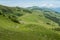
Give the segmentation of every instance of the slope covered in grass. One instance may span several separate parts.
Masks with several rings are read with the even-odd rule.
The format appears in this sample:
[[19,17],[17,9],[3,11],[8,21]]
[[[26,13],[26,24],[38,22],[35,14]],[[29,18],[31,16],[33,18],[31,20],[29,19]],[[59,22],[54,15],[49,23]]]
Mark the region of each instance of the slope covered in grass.
[[[60,32],[57,31],[55,28],[59,28],[59,23],[60,23],[59,21],[60,21],[60,16],[59,16],[60,14],[55,13],[54,11],[53,12],[51,11],[46,12],[48,10],[44,11],[43,9],[42,11],[39,9],[39,10],[37,10],[35,9],[35,10],[31,10],[31,9],[30,10],[25,8],[19,8],[19,7],[7,7],[7,6],[2,6],[2,5],[0,5],[0,40],[60,40]],[[56,18],[57,20],[55,21]],[[54,18],[54,17],[56,17]],[[59,19],[59,20],[58,20]],[[57,20],[58,20],[58,21]],[[59,30],[60,30],[60,29]]]

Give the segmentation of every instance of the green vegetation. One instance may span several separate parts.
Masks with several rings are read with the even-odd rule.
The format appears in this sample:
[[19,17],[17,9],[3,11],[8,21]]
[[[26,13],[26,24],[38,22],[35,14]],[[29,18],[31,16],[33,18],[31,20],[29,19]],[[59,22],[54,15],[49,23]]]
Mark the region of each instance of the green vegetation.
[[39,8],[35,7],[24,8],[18,7],[9,7],[0,5],[0,40],[60,40],[60,14],[56,13],[57,12],[50,10],[52,9],[42,8],[37,7]]

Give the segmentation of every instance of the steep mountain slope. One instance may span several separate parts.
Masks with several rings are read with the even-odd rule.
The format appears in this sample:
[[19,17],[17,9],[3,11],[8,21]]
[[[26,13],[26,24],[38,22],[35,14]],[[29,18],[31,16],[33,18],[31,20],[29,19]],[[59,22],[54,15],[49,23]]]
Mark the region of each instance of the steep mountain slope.
[[[13,7],[9,7],[0,5],[0,40],[60,40],[60,34],[56,28],[59,28],[60,25],[60,14],[58,14],[53,11],[49,11],[45,10],[45,12],[43,8],[43,10],[36,10],[34,7],[34,10],[25,8]],[[57,20],[56,21],[56,19],[57,19]],[[60,29],[59,29],[59,30],[60,30]]]

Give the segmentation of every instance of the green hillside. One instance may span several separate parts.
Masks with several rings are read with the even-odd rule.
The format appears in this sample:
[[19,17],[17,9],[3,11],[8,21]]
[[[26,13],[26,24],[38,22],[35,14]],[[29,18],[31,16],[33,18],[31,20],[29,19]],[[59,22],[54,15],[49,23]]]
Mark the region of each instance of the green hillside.
[[28,8],[14,7],[9,7],[0,5],[0,40],[60,40],[60,14],[57,13],[57,12],[50,10],[52,9],[44,8],[38,8],[40,7],[36,8],[34,7],[35,8],[31,7],[30,9],[30,7]]

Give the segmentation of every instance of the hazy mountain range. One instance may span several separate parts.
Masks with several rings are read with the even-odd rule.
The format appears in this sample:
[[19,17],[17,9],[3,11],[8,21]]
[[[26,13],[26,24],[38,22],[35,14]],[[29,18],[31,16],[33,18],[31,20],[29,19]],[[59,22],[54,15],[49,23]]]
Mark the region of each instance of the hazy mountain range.
[[53,10],[56,10],[54,11],[60,12],[60,7],[56,8],[53,8]]
[[34,6],[30,7],[27,8],[29,8],[33,9],[32,8],[42,9],[46,9],[53,10],[57,12],[60,12],[60,7],[53,7],[55,8],[49,7],[51,8],[43,7]]

